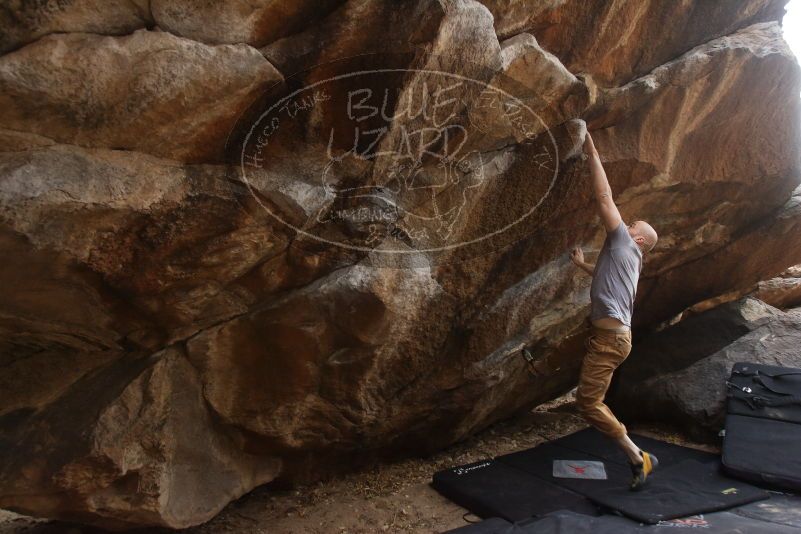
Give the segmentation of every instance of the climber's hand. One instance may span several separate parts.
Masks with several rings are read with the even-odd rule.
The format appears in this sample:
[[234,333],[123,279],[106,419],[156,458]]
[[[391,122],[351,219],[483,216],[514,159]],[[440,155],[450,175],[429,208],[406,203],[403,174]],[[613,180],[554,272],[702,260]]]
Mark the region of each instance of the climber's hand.
[[581,247],[576,246],[569,255],[574,264],[581,266],[584,262],[584,256]]
[[589,129],[586,133],[583,145],[583,150],[586,155],[591,155],[596,151],[593,140],[590,134]]

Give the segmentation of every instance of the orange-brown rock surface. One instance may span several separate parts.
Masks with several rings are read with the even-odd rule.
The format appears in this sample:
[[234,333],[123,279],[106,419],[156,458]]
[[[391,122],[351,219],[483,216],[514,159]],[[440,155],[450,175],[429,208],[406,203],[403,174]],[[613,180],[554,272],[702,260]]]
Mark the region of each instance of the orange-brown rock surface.
[[[624,0],[594,4],[568,0],[410,0],[164,2],[74,2],[13,3],[1,10],[0,85],[0,508],[116,528],[151,525],[180,528],[206,521],[232,500],[268,480],[309,481],[384,457],[432,452],[503,418],[563,393],[575,385],[591,280],[571,265],[566,251],[581,244],[592,261],[603,240],[579,150],[586,127],[593,134],[624,219],[648,219],[661,235],[640,279],[634,326],[646,329],[703,300],[749,287],[801,262],[800,68],[781,36],[782,1],[665,2]],[[531,345],[547,374],[533,379],[517,350]]]
[[801,266],[793,266],[774,278],[764,281],[760,281],[755,288],[752,295],[760,300],[778,308],[792,308],[801,305]]

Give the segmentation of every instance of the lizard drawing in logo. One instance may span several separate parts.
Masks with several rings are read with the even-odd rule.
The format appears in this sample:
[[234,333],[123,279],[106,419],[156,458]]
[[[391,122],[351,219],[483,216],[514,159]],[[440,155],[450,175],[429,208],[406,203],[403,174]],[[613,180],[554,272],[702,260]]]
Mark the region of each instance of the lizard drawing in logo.
[[[317,213],[317,223],[325,223],[336,220],[373,228],[371,235],[378,241],[387,235],[403,235],[417,245],[441,246],[452,240],[461,217],[472,197],[486,181],[485,162],[480,152],[474,151],[462,153],[463,140],[452,151],[432,151],[433,141],[420,145],[422,149],[414,151],[404,150],[384,151],[373,154],[363,155],[352,149],[329,160],[322,173],[322,184],[327,195],[334,199]],[[446,146],[441,140],[448,137],[448,131],[442,131],[433,139]],[[375,229],[382,227],[384,232]]]

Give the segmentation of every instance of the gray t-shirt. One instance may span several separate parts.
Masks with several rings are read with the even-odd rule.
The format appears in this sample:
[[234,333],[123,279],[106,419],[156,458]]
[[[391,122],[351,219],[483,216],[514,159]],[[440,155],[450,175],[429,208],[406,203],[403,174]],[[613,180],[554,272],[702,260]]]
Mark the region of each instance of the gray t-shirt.
[[622,221],[617,228],[607,233],[606,239],[600,252],[596,263],[590,292],[591,302],[591,321],[605,317],[614,317],[630,327],[639,274],[642,269],[642,252],[629,234],[626,226]]

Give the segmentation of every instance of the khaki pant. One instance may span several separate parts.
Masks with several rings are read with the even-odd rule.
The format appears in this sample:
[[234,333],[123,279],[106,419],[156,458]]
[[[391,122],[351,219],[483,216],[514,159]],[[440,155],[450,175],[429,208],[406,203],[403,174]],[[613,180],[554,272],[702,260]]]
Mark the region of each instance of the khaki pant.
[[614,439],[620,438],[626,434],[626,427],[620,423],[603,401],[615,370],[626,358],[629,354],[631,349],[631,331],[617,332],[591,326],[591,332],[585,343],[587,351],[583,359],[576,397],[577,408],[587,422],[604,434]]

